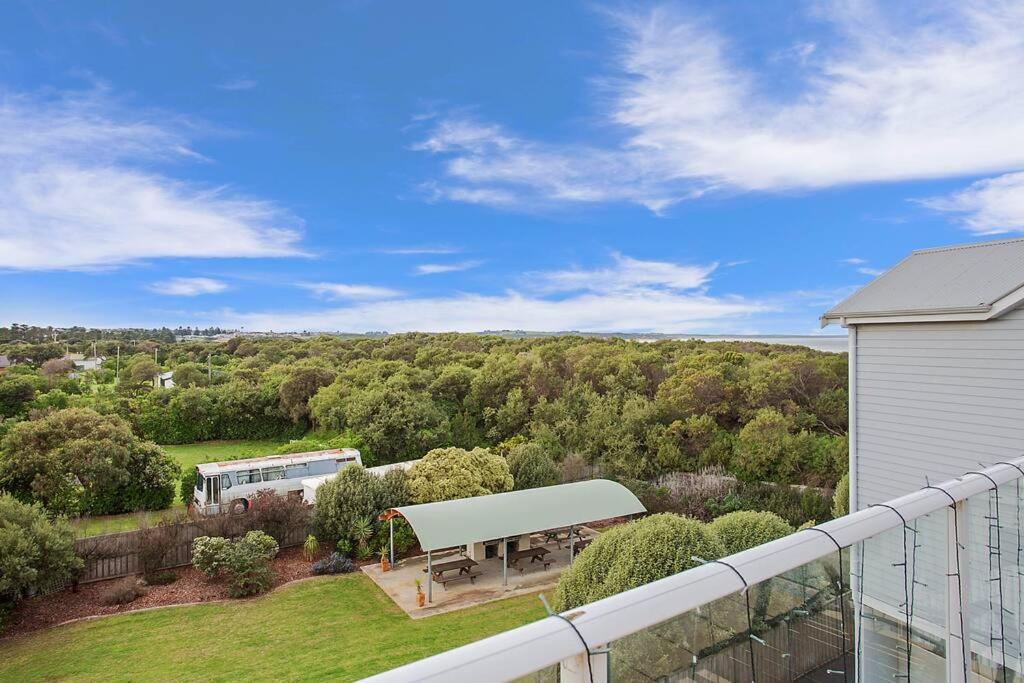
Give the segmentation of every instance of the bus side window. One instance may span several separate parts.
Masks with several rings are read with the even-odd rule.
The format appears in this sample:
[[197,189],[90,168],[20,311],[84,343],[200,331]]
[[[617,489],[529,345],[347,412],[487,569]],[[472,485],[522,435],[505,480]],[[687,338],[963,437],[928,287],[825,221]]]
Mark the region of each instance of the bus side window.
[[221,474],[221,489],[223,490],[231,488],[232,484],[231,481],[230,476],[226,474]]
[[285,478],[284,468],[280,466],[267,468],[262,469],[263,480],[268,482],[280,480]]
[[239,485],[261,483],[261,477],[260,470],[256,469],[244,470],[237,473],[238,481]]

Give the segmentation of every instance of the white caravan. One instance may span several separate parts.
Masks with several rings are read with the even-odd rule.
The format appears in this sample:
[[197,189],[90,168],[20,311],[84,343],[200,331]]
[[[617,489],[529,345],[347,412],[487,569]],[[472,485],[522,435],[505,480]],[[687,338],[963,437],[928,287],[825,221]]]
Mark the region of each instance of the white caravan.
[[362,464],[359,450],[345,448],[295,454],[268,456],[239,460],[201,464],[197,466],[197,475],[193,498],[194,507],[200,514],[207,515],[217,514],[223,510],[242,513],[248,508],[250,499],[260,490],[272,490],[280,495],[303,496],[303,480],[318,476],[335,474],[344,467]]

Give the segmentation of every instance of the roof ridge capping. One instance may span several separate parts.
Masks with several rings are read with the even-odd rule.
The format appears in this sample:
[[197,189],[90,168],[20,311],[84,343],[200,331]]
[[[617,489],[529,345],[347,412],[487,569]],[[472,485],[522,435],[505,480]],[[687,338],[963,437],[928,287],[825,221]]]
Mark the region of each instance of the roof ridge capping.
[[911,255],[971,249],[978,248],[991,247],[1020,242],[1024,242],[1024,237],[1018,237],[1014,238],[1006,238],[981,242],[965,243],[935,247],[916,249],[911,252]]
[[987,320],[998,317],[1024,303],[1024,236],[1005,239],[915,250],[889,269],[828,310],[821,318],[822,327],[834,322],[845,324],[912,322],[947,322]]

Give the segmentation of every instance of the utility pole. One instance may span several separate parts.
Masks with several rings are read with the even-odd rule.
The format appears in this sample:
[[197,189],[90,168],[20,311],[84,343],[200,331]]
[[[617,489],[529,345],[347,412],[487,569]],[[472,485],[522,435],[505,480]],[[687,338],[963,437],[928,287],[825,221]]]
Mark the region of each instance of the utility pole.
[[115,370],[115,384],[119,383],[119,376],[120,354],[120,346],[118,343],[117,350],[117,354]]
[[211,358],[212,358],[211,354],[208,353],[208,383],[212,382],[212,363]]

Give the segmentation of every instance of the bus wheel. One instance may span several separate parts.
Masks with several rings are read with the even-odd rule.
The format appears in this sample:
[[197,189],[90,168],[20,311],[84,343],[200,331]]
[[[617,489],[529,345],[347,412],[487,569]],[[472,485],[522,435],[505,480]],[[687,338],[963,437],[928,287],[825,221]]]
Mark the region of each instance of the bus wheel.
[[243,499],[238,499],[233,501],[230,509],[233,514],[242,514],[246,512],[248,508],[248,501]]

